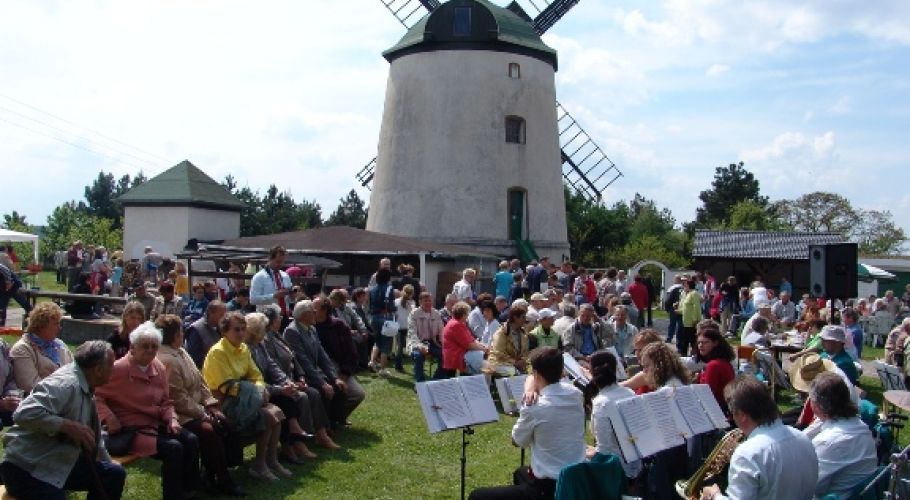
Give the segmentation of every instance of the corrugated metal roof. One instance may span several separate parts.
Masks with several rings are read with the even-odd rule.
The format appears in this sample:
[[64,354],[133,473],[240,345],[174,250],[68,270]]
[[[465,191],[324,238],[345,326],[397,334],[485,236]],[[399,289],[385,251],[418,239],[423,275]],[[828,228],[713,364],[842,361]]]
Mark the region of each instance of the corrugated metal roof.
[[834,233],[778,232],[748,231],[730,231],[696,230],[693,246],[693,257],[750,258],[761,259],[808,260],[808,245],[842,243],[846,241],[842,234]]
[[236,210],[242,209],[244,204],[218,183],[189,161],[185,160],[127,192],[118,199],[125,205],[155,205],[182,204]]
[[224,241],[219,245],[247,249],[268,249],[278,244],[289,250],[295,250],[315,254],[360,254],[413,255],[422,253],[452,256],[475,256],[490,257],[494,255],[467,246],[449,245],[407,237],[387,234],[344,226],[329,226],[312,229],[266,235],[243,237]]

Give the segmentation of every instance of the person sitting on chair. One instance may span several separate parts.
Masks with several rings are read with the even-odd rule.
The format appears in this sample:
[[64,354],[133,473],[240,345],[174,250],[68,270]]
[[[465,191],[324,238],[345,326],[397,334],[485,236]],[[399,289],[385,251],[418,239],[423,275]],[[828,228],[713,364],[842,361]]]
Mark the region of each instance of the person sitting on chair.
[[751,376],[739,376],[726,387],[725,396],[733,419],[745,437],[743,442],[736,448],[730,460],[726,496],[717,485],[706,486],[702,492],[701,500],[739,499],[762,500],[812,499],[816,487],[819,465],[811,440],[797,430],[780,422],[777,406],[765,385]]
[[877,461],[876,445],[870,429],[859,417],[856,403],[851,400],[851,392],[842,378],[835,373],[825,372],[817,376],[813,381],[809,391],[809,401],[814,414],[821,422],[812,441],[819,463],[819,473],[815,493],[819,498],[833,493],[839,498],[850,497],[851,490],[861,483],[876,471]]
[[563,467],[585,460],[586,444],[584,440],[585,417],[582,392],[570,384],[560,382],[564,368],[562,354],[554,347],[542,347],[532,351],[529,359],[533,374],[527,378],[525,385],[525,398],[527,405],[521,408],[519,417],[512,430],[512,441],[517,446],[531,448],[531,468],[520,468],[513,474],[515,486],[481,488],[473,491],[469,498],[473,500],[496,499],[535,499],[548,500],[553,499],[558,476]]

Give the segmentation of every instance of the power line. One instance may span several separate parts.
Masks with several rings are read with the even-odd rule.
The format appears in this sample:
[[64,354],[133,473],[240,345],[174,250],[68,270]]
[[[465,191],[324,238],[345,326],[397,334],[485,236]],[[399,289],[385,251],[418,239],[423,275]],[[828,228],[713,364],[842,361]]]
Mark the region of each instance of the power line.
[[85,130],[100,137],[126,147],[160,161],[166,164],[169,160],[156,154],[147,151],[112,137],[106,135],[100,132],[78,124],[49,112],[30,104],[9,96],[0,92],[0,97],[4,98],[15,103],[51,117],[62,122],[77,128]]
[[16,122],[12,121],[0,116],[0,120],[9,124],[23,129],[49,138],[88,152],[98,156],[104,157],[130,166],[141,170],[142,166],[131,163],[125,162],[118,158],[97,150],[72,142],[66,140],[57,136],[31,128]]

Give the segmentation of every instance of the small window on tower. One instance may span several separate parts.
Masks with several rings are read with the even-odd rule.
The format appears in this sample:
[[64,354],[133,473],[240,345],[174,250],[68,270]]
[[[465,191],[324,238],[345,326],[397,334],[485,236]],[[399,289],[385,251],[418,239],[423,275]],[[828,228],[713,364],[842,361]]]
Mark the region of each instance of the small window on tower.
[[457,36],[469,36],[471,33],[471,7],[454,7],[453,35]]
[[520,65],[517,63],[509,63],[508,69],[509,73],[509,77],[513,79],[517,79],[521,78],[520,69]]
[[505,122],[505,139],[507,143],[524,144],[525,142],[525,121],[523,118],[515,116],[507,116]]

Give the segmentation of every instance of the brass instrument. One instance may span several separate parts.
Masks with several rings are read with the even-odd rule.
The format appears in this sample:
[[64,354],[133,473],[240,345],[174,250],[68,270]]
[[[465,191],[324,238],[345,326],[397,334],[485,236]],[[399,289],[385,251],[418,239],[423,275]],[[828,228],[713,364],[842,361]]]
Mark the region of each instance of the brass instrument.
[[719,476],[724,473],[736,448],[743,441],[743,432],[739,429],[733,429],[725,434],[709,455],[704,464],[687,480],[676,481],[676,491],[681,498],[691,500],[699,500],[702,488]]

